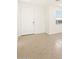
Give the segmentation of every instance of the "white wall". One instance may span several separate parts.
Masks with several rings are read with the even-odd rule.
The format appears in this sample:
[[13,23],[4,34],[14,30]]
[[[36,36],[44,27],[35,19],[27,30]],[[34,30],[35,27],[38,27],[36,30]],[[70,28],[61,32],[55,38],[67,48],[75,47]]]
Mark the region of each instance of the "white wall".
[[54,15],[55,12],[57,7],[58,6],[62,3],[61,2],[57,3],[58,2],[54,1],[53,4],[49,5],[48,9],[49,9],[48,13],[49,11],[49,34],[53,34],[62,32],[62,24],[56,24],[56,19]]
[[18,4],[18,9],[17,13],[18,11],[17,16],[18,16],[17,19],[17,35],[21,35],[21,25],[22,27],[21,21],[22,23],[21,16],[21,6],[22,5]]
[[[34,14],[36,25],[34,26],[34,30],[35,34],[44,33],[53,34],[62,32],[62,25],[61,24],[57,25],[56,22],[54,15],[54,10],[55,12],[56,6],[59,4],[55,2],[53,2],[53,3],[47,6],[36,5],[27,3],[19,3],[18,7],[19,5],[18,10],[18,35],[21,35],[22,33],[21,34],[22,30],[22,12],[21,8],[23,8],[24,6],[24,8],[28,7],[32,7],[34,10]],[[27,29],[26,26],[25,29]]]

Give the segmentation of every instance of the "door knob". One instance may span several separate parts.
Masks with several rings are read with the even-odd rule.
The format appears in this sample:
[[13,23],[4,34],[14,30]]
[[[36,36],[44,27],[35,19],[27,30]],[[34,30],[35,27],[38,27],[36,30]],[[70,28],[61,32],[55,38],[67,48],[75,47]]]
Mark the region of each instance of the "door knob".
[[33,21],[33,24],[35,24],[35,21]]

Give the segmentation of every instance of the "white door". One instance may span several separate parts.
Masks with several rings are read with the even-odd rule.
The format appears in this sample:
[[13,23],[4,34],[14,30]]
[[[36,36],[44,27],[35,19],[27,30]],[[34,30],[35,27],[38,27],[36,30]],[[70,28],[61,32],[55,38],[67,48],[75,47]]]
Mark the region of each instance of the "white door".
[[22,32],[22,35],[29,34],[33,34],[34,32],[33,17],[33,8],[31,7],[24,8],[23,6],[22,11],[22,16],[21,14],[22,18],[22,30],[21,28]]
[[41,7],[35,7],[34,10],[35,24],[35,34],[45,33],[45,18],[44,20],[45,17],[44,12],[45,10]]

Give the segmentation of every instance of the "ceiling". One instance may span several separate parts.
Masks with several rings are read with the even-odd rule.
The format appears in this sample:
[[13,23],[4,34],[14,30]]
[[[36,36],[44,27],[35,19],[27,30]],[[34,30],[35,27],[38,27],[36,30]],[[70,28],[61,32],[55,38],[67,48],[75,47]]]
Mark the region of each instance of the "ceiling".
[[50,3],[54,1],[52,0],[19,0],[20,2],[24,2],[34,4],[44,5],[48,5]]

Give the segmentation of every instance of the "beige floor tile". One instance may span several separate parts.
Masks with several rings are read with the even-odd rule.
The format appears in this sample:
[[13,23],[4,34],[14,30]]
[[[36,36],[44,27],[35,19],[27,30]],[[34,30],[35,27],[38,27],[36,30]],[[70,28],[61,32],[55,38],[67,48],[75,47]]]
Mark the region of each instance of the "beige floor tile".
[[62,59],[61,56],[62,55],[61,52],[62,48],[61,50],[61,45],[62,35],[60,32],[59,34],[49,35],[45,34],[31,35],[27,35],[18,37],[17,51],[17,59]]

